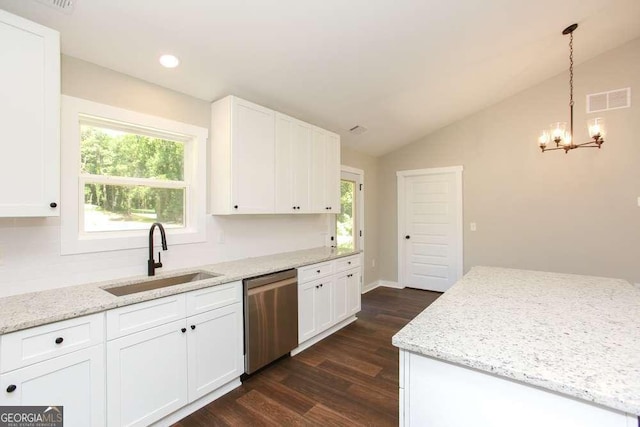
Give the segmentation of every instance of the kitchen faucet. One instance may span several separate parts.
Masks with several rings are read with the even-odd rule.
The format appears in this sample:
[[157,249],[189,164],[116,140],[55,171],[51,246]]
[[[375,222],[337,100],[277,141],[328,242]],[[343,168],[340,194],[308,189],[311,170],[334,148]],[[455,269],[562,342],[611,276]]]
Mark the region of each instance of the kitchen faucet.
[[163,266],[161,260],[161,252],[158,253],[158,261],[156,263],[153,255],[154,239],[153,237],[156,225],[159,229],[161,234],[162,250],[166,251],[168,249],[167,247],[166,236],[164,228],[161,223],[156,222],[152,224],[149,233],[149,249],[148,272],[148,276],[155,276],[155,268],[160,268]]

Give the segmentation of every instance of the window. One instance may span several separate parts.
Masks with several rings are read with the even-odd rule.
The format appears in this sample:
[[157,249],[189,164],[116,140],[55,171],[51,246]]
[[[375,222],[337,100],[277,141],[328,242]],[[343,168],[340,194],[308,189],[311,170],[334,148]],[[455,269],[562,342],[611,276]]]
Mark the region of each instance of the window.
[[207,130],[193,126],[70,97],[63,96],[62,168],[62,254],[146,247],[149,226],[154,222],[162,222],[169,235],[170,244],[191,243],[205,240],[205,198],[206,165],[205,160]]

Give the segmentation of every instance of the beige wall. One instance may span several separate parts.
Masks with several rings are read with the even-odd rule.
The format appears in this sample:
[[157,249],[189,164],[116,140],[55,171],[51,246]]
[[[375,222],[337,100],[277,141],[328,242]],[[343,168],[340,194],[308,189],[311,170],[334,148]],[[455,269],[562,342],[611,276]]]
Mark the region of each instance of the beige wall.
[[202,100],[161,87],[157,85],[72,57],[62,55],[61,68],[61,92],[66,95],[72,96],[131,110],[145,113],[208,128],[210,124],[210,102]]
[[371,285],[379,279],[378,244],[378,194],[377,190],[378,186],[378,159],[374,157],[358,152],[349,149],[343,146],[341,149],[341,161],[342,165],[364,170],[365,212],[364,240],[365,242],[364,255],[363,282],[365,288]]
[[[638,108],[640,85],[640,38],[578,66],[575,71],[576,117],[576,142],[587,141],[586,119],[599,115],[607,119],[608,137],[602,150],[591,149],[575,150],[566,155],[560,151],[541,154],[536,142],[540,131],[553,121],[568,120],[568,73],[563,74],[427,136],[421,140],[380,158],[378,177],[379,187],[378,214],[381,219],[379,242],[380,279],[397,280],[396,201],[396,171],[412,169],[464,165],[464,271],[477,264],[617,277],[640,283],[639,245],[640,241],[640,208],[637,200],[640,195],[640,116]],[[585,94],[632,86],[632,108],[585,115]],[[469,222],[477,222],[477,232],[469,232]]]

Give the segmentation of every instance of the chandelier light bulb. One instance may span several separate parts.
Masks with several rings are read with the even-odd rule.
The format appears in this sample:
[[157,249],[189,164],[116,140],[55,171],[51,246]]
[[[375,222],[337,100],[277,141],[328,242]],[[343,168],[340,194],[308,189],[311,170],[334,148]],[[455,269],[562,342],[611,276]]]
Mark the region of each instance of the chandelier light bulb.
[[539,138],[539,144],[541,147],[545,147],[549,142],[550,140],[550,136],[548,132],[544,130]]
[[594,118],[589,121],[588,128],[590,137],[597,140],[604,137],[604,119],[600,118]]
[[564,122],[556,122],[551,125],[551,134],[553,139],[557,144],[563,141],[564,136],[565,138],[566,130],[566,123]]

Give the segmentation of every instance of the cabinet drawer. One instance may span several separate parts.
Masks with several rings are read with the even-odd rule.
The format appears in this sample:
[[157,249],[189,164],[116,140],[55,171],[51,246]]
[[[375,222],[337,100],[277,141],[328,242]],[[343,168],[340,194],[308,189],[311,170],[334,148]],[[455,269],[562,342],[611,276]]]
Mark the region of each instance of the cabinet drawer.
[[305,283],[318,278],[324,277],[333,273],[334,269],[334,261],[324,263],[316,264],[304,267],[298,269],[298,283]]
[[106,316],[107,330],[107,339],[110,340],[174,321],[186,318],[186,312],[185,293],[131,305],[108,311]]
[[360,260],[360,255],[351,256],[335,260],[335,271],[340,272],[348,270],[352,268],[359,267],[361,263]]
[[71,319],[37,327],[7,334],[0,337],[0,372],[6,372],[65,354],[100,343],[104,341],[104,313],[97,314]]
[[242,283],[239,281],[221,285],[190,292],[186,296],[187,316],[198,314],[235,303],[242,302]]

